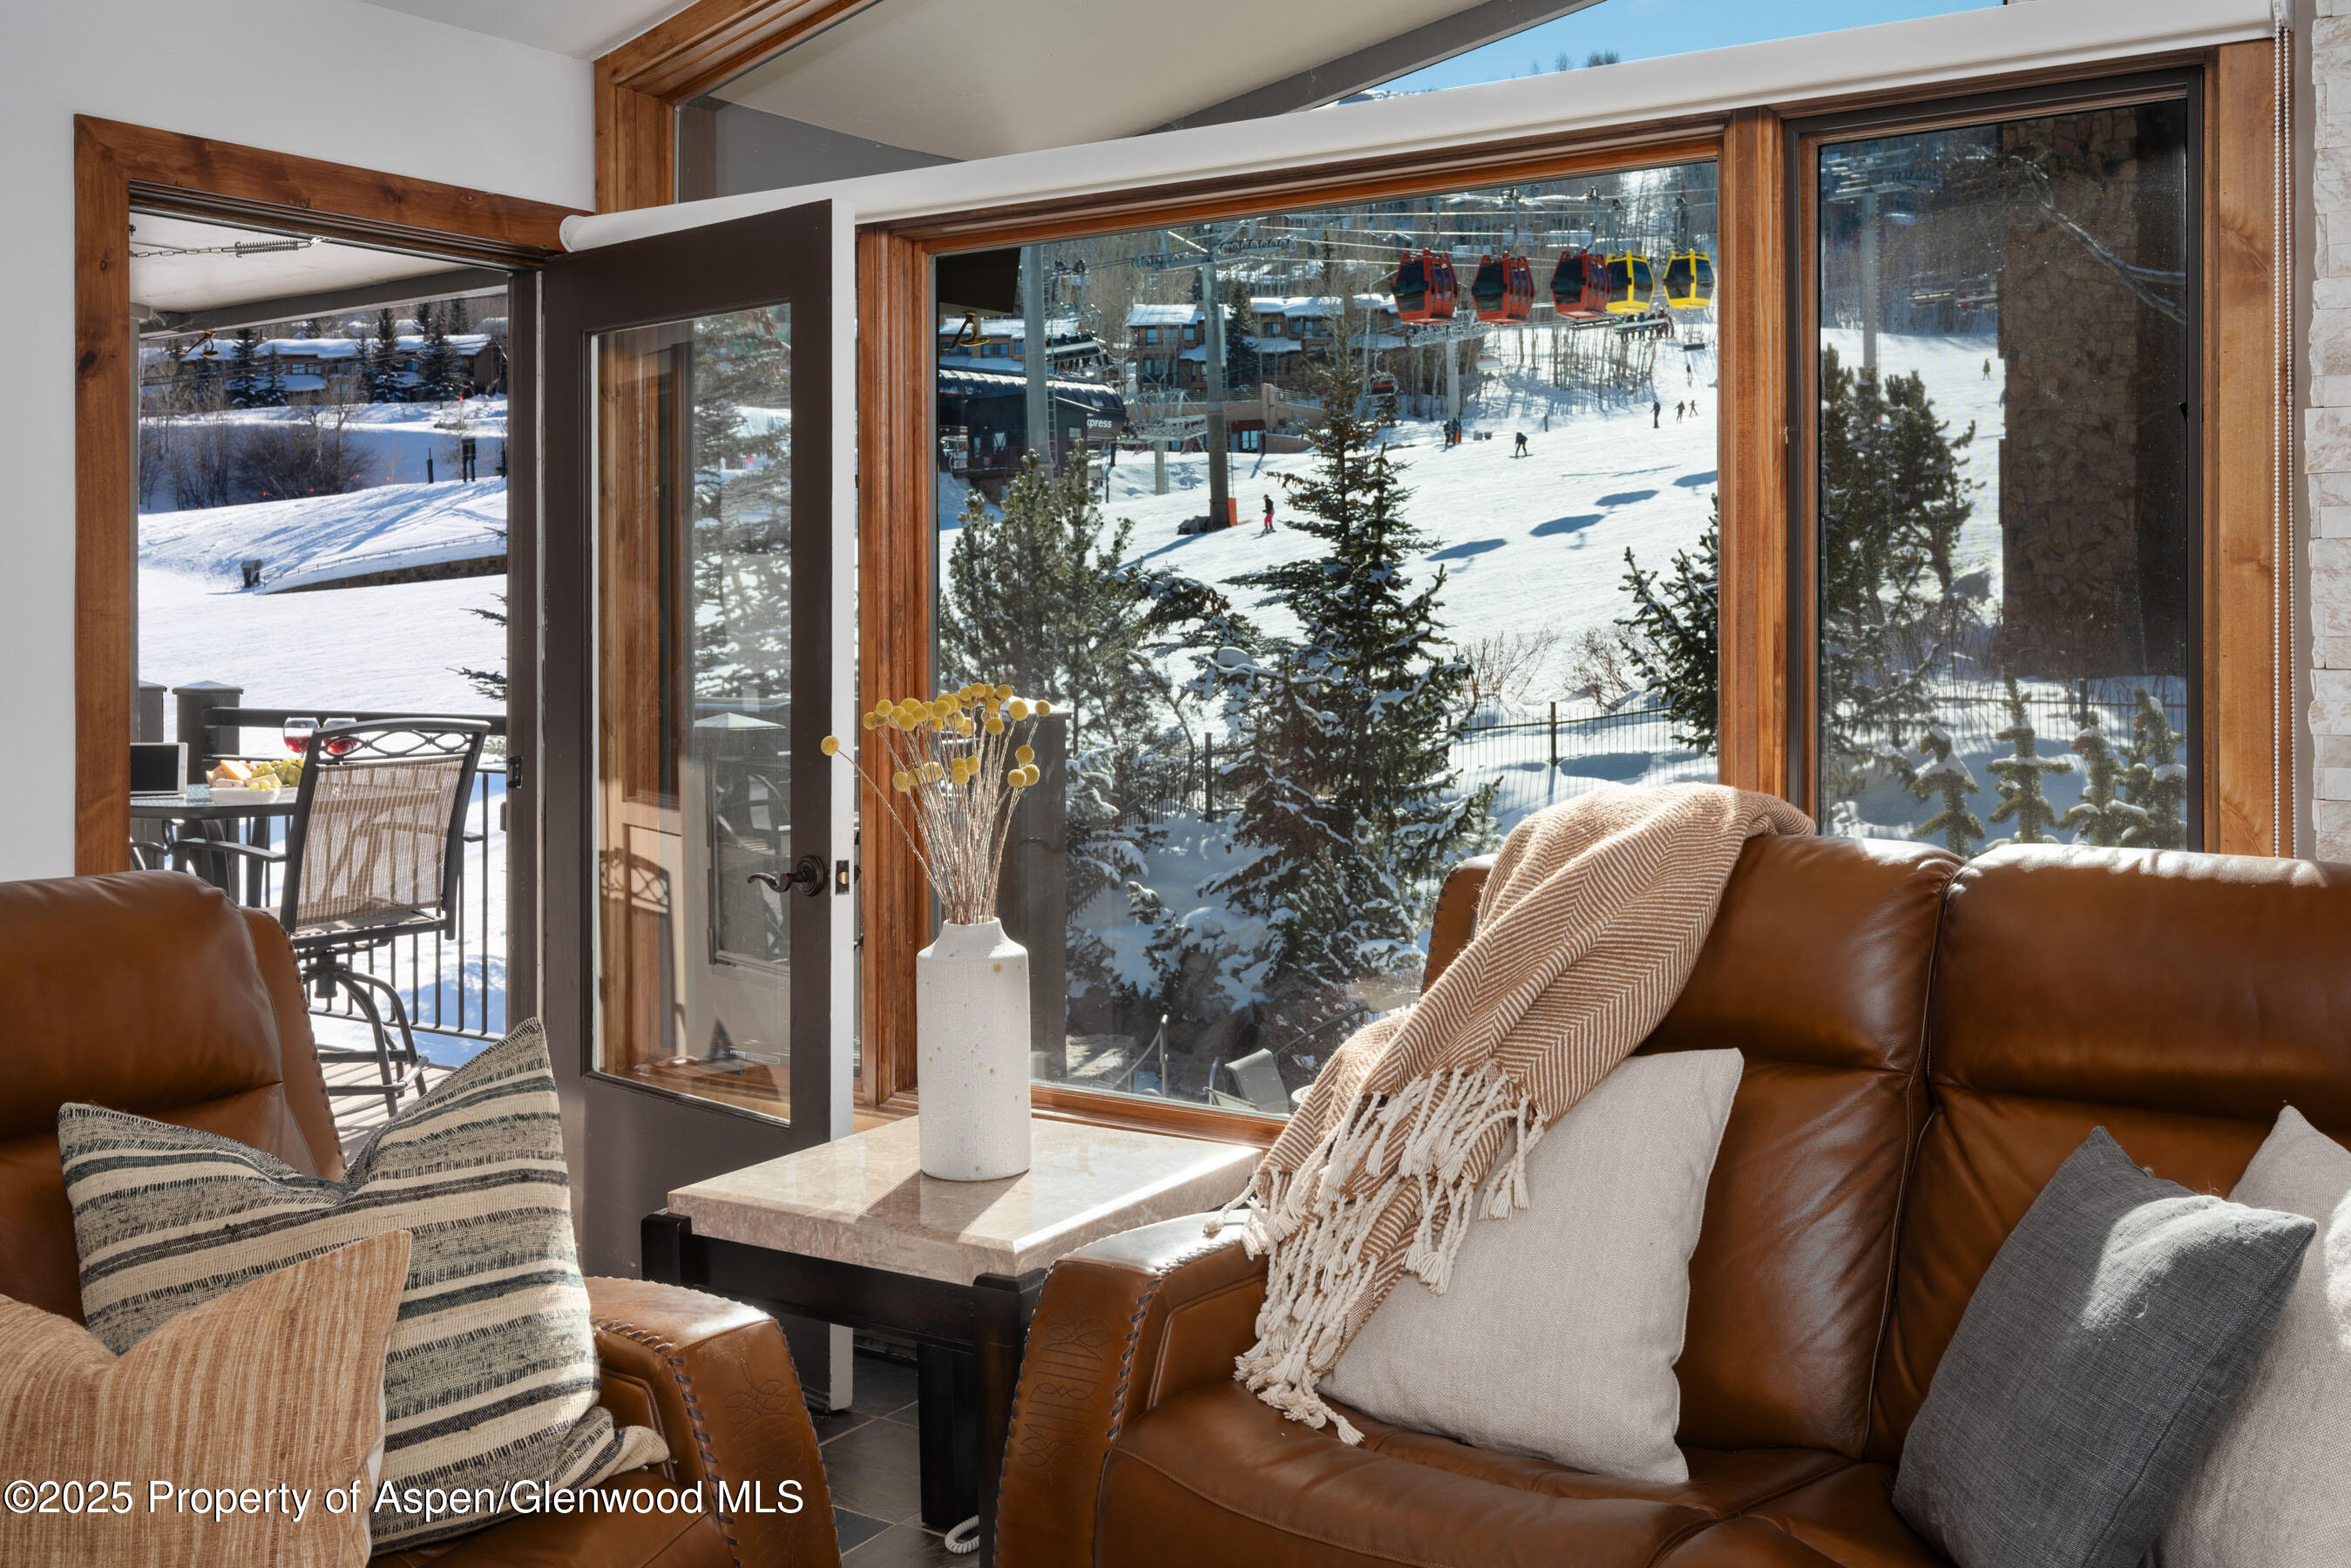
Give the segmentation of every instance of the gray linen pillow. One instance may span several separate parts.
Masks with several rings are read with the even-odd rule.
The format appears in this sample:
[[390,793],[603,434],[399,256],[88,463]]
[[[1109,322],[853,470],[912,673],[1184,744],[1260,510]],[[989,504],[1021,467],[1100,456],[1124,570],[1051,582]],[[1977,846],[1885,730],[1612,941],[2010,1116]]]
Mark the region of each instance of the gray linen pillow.
[[[600,1402],[601,1380],[588,1300],[574,1251],[559,1109],[546,1037],[533,1020],[457,1070],[377,1132],[340,1182],[304,1175],[267,1154],[208,1133],[88,1105],[69,1104],[59,1111],[60,1158],[75,1224],[85,1321],[106,1347],[120,1355],[181,1314],[261,1277],[372,1235],[410,1231],[409,1274],[384,1363],[382,1480],[399,1495],[370,1518],[376,1552],[478,1529],[511,1508],[517,1483],[577,1488],[668,1456],[658,1434],[616,1424]],[[427,1488],[474,1494],[456,1512],[430,1511],[409,1500]]]
[[2140,1170],[2100,1127],[2064,1161],[2001,1247],[1970,1300],[1909,1434],[1892,1500],[1898,1512],[1963,1568],[2132,1568],[2145,1556],[2253,1372],[2294,1283],[2314,1222],[2192,1192]]

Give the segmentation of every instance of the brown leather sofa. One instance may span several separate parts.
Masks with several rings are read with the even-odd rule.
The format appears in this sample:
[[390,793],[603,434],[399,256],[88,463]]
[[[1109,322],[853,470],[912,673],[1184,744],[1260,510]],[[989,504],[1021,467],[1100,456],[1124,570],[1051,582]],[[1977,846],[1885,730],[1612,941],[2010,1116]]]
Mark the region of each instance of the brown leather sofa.
[[[1250,1343],[1264,1271],[1189,1219],[1113,1237],[1062,1262],[1043,1291],[1020,1383],[999,1508],[1001,1560],[1009,1568],[1165,1564],[1761,1565],[1906,1568],[1945,1562],[1895,1515],[1887,1494],[1907,1432],[1975,1282],[2043,1183],[2093,1127],[2103,1125],[2143,1165],[2199,1190],[2228,1191],[2288,1101],[2335,1137],[2351,1134],[2351,867],[2220,857],[2010,847],[1965,867],[1923,846],[1771,837],[1749,846],[1687,992],[1643,1050],[1740,1046],[1746,1070],[1710,1185],[1679,1375],[1689,1481],[1674,1487],[1620,1481],[1399,1429],[1360,1416],[1362,1448],[1285,1420],[1231,1381],[1233,1356]],[[1429,968],[1440,971],[1466,935],[1484,868],[1471,865],[1448,881]]]
[[[77,1255],[57,1158],[56,1112],[68,1100],[92,1102],[224,1135],[268,1151],[303,1171],[340,1178],[344,1168],[291,951],[277,921],[183,874],[135,874],[0,884],[0,1293],[79,1319]],[[621,1514],[520,1517],[450,1542],[379,1557],[378,1563],[458,1568],[741,1568],[836,1564],[839,1555],[816,1440],[786,1345],[774,1320],[739,1304],[688,1290],[639,1281],[589,1279],[606,1404],[620,1419],[659,1430],[672,1452],[667,1465],[613,1478],[608,1487],[689,1484],[758,1482],[770,1497],[778,1481],[799,1479],[807,1503],[799,1514]]]

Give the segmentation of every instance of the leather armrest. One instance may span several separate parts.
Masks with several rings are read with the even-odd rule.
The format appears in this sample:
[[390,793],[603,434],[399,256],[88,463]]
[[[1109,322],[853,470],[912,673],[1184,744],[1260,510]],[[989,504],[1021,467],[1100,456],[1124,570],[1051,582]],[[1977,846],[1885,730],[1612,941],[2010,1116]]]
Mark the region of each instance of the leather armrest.
[[1055,1265],[1042,1291],[1029,1334],[1013,1411],[997,1514],[998,1561],[1007,1568],[1092,1568],[1097,1495],[1104,1460],[1126,1424],[1183,1390],[1234,1376],[1234,1358],[1254,1344],[1256,1316],[1265,1293],[1266,1262],[1247,1259],[1237,1225],[1212,1238],[1204,1233],[1204,1216],[1187,1216],[1119,1234],[1072,1253]]
[[[833,1518],[814,1430],[781,1328],[770,1316],[740,1303],[685,1288],[644,1281],[591,1277],[586,1280],[604,1384],[603,1402],[622,1422],[653,1427],[668,1444],[674,1480],[683,1486],[699,1482],[738,1563],[827,1564],[838,1559]],[[799,1511],[781,1511],[791,1504],[783,1482],[799,1482]]]

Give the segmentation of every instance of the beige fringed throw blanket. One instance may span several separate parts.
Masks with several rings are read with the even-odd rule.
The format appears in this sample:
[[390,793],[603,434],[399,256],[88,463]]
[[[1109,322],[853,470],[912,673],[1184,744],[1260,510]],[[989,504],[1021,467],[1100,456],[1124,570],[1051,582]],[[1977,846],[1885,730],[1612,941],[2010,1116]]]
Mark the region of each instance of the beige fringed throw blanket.
[[1267,1298],[1257,1322],[1258,1344],[1237,1360],[1237,1375],[1268,1404],[1316,1428],[1332,1419],[1349,1444],[1361,1436],[1321,1399],[1316,1385],[1405,1271],[1443,1293],[1480,1186],[1499,1158],[1509,1162],[1482,1205],[1489,1220],[1527,1206],[1523,1158],[1544,1130],[1641,1043],[1677,999],[1712,923],[1724,886],[1748,838],[1763,832],[1811,833],[1811,819],[1782,800],[1716,785],[1682,784],[1651,788],[1604,787],[1526,819],[1510,836],[1484,888],[1474,939],[1415,1006],[1362,1028],[1334,1054],[1258,1168],[1250,1188],[1212,1227],[1239,1218],[1250,1254],[1271,1253]]

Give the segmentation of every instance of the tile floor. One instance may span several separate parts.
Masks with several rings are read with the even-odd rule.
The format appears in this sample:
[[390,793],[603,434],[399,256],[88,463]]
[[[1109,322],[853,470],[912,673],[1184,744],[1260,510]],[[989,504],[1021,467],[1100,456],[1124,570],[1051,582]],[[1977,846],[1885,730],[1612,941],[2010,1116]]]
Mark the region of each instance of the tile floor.
[[887,1565],[974,1563],[977,1556],[948,1553],[940,1534],[921,1524],[914,1366],[861,1347],[855,1357],[853,1400],[849,1409],[814,1417],[844,1563],[856,1568],[883,1568]]

